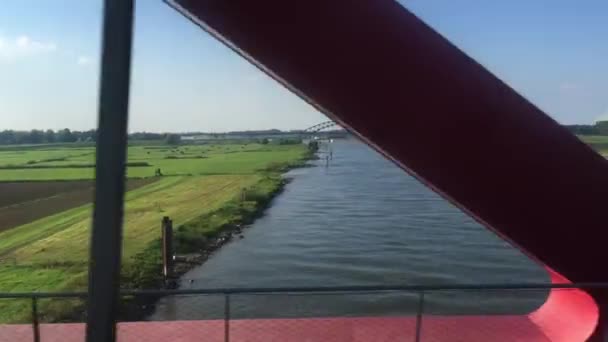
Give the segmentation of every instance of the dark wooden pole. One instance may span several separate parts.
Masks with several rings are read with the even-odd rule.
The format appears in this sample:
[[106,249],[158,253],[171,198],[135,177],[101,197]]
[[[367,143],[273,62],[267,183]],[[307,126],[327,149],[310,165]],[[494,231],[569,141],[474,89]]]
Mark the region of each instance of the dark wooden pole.
[[172,221],[169,217],[165,216],[162,221],[161,225],[162,235],[162,250],[163,270],[163,274],[165,281],[166,281],[172,277],[173,263],[173,232]]

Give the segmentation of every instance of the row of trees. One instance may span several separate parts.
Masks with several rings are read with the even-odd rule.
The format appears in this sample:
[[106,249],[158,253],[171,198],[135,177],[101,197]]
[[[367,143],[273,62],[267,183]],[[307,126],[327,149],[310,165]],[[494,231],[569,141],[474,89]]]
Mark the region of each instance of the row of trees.
[[159,141],[161,140],[168,144],[174,145],[180,144],[181,140],[181,135],[177,134],[167,133],[160,133],[140,132],[136,132],[128,135],[128,140],[139,141]]
[[96,141],[96,130],[80,131],[72,131],[68,128],[60,130],[38,130],[24,131],[6,130],[0,131],[0,145],[21,144],[32,144],[55,143],[66,143],[77,142]]
[[[56,131],[49,129],[44,131],[35,129],[28,131],[4,130],[0,132],[0,145],[23,144],[63,143],[84,142],[96,142],[97,130],[75,131],[66,128]],[[181,136],[176,134],[139,132],[129,134],[129,140],[137,140],[141,141],[150,140],[164,141],[169,144],[180,144]],[[599,121],[592,125],[566,125],[573,133],[583,135],[608,135],[608,121]],[[262,139],[262,143],[268,143],[268,139]],[[274,132],[279,130],[270,130],[266,132]],[[285,145],[292,142],[284,141]]]
[[[37,130],[35,129],[28,131],[6,130],[0,131],[0,145],[27,144],[73,143],[78,142],[95,142],[97,137],[97,130],[75,131],[65,128],[65,129],[55,131],[50,129],[48,130]],[[154,140],[163,141],[169,144],[179,144],[182,136],[175,134],[138,132],[129,134],[128,140]]]
[[137,132],[129,134],[128,139],[131,140],[142,140],[140,141],[147,140],[161,140],[166,139],[167,134],[160,133],[140,132]]
[[128,135],[128,139],[134,141],[163,141],[167,144],[172,145],[177,145],[181,143],[181,135],[177,134],[167,133],[160,133],[140,132],[136,132]]
[[566,127],[571,131],[576,134],[583,135],[608,135],[608,121],[599,121],[592,125],[567,125]]

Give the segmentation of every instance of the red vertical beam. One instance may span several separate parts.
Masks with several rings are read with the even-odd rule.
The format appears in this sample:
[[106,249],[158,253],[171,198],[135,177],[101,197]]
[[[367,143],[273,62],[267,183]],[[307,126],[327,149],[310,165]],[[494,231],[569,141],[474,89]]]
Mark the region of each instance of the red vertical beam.
[[[608,259],[605,200],[608,196],[608,163],[544,113],[393,0],[348,1],[344,0],[320,1],[176,0],[174,5],[238,52],[328,115],[348,127],[422,181],[496,232],[574,282],[608,281],[608,273],[601,268],[602,262]],[[601,293],[594,296],[602,302]]]

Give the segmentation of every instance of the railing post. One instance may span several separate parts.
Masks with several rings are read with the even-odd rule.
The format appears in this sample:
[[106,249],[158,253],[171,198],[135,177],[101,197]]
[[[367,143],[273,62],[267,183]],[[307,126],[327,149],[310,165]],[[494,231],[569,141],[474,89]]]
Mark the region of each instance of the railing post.
[[224,325],[225,333],[225,337],[224,342],[229,342],[230,338],[230,298],[229,294],[225,294],[225,304],[224,319],[225,323]]
[[38,321],[37,299],[36,296],[32,297],[32,318],[33,332],[33,336],[34,342],[40,342],[39,319]]
[[424,291],[420,291],[416,318],[416,327],[415,340],[416,342],[420,342],[421,340],[422,317],[424,308],[424,299],[425,293]]

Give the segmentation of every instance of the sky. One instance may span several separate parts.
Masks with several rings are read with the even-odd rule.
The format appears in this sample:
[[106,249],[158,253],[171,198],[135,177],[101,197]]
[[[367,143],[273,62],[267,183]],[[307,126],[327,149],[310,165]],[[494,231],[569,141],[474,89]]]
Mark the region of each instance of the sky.
[[[591,123],[602,117],[608,118],[608,0],[534,0],[489,1],[483,0],[402,0],[402,4],[561,123]],[[251,129],[302,129],[326,120],[324,116],[205,33],[159,0],[138,0],[136,9],[132,85],[129,130],[158,132],[203,131],[216,132]],[[89,129],[96,127],[102,4],[101,0],[1,0],[0,5],[0,129]]]

